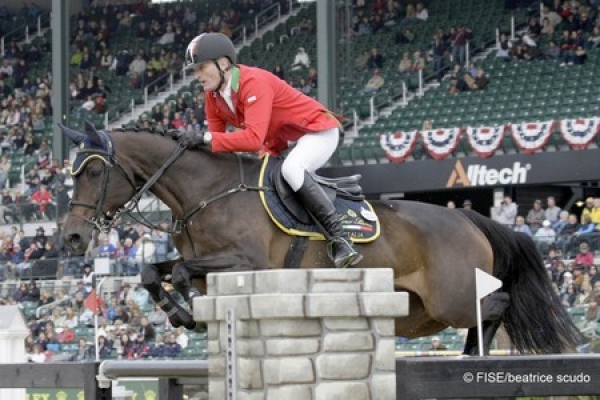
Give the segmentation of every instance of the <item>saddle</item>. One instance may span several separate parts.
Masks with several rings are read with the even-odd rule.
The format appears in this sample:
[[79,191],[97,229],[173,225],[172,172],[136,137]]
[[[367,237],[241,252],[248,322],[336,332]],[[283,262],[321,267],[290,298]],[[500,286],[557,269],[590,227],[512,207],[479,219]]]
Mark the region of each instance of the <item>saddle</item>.
[[[320,229],[314,222],[302,203],[296,197],[295,193],[281,175],[282,158],[273,157],[266,155],[263,163],[259,179],[258,186],[270,189],[259,192],[264,207],[271,220],[282,230],[292,236],[309,238],[319,240],[325,239]],[[379,236],[380,229],[378,219],[370,204],[366,201],[359,183],[360,175],[355,175],[336,178],[328,178],[311,174],[314,180],[319,183],[332,201],[341,220],[342,225],[354,242],[361,243],[371,242]]]
[[[365,198],[360,187],[359,182],[362,176],[358,174],[336,178],[331,178],[323,177],[310,172],[311,177],[322,187],[329,198],[334,204],[337,197],[343,198],[352,201],[363,201]],[[282,160],[273,169],[271,178],[273,183],[274,189],[288,211],[301,222],[310,225],[313,221],[303,205],[297,198],[294,191],[285,180],[281,174]]]

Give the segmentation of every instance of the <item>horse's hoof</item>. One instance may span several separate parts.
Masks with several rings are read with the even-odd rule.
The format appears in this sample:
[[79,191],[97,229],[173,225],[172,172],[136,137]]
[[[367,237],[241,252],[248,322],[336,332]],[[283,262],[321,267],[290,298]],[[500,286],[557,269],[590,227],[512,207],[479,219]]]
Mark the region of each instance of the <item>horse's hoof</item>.
[[169,316],[169,320],[174,328],[177,328],[181,326],[185,327],[186,329],[193,330],[196,328],[196,323],[193,319],[191,315],[185,312],[180,311],[171,316]]

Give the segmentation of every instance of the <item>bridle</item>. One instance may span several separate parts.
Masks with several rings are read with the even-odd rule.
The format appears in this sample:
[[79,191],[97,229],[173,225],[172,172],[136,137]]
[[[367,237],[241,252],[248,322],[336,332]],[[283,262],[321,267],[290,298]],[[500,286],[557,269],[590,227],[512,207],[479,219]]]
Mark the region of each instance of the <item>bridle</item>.
[[[108,150],[81,148],[77,150],[77,154],[86,154],[88,158],[92,157],[102,159],[104,166],[104,171],[102,185],[99,196],[94,204],[85,202],[71,200],[69,204],[69,212],[74,207],[80,207],[94,210],[94,214],[90,219],[84,218],[85,221],[91,224],[98,230],[104,233],[108,233],[113,224],[124,213],[131,215],[132,210],[137,209],[139,214],[139,201],[165,172],[167,168],[173,164],[186,149],[181,145],[176,146],[167,161],[140,187],[136,184],[135,179],[118,161],[114,155],[112,140],[110,138],[107,142]],[[106,199],[106,195],[113,167],[117,167],[117,169],[125,178],[134,191],[132,198],[122,207],[113,213],[104,211],[104,204]],[[165,231],[165,229],[148,221],[142,216],[143,221],[135,220],[150,228]]]

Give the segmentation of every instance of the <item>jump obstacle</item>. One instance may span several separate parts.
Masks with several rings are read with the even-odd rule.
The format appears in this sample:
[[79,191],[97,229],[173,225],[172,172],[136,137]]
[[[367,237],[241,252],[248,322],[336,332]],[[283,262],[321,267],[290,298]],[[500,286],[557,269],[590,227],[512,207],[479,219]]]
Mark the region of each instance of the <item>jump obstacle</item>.
[[408,314],[408,294],[393,292],[391,269],[350,269],[346,270],[282,270],[209,274],[207,296],[194,299],[194,319],[208,323],[208,361],[121,361],[113,360],[96,363],[10,364],[0,365],[0,388],[83,388],[85,399],[111,399],[110,381],[121,378],[158,378],[160,400],[183,399],[183,384],[208,384],[210,400],[276,399],[297,400],[374,400],[441,398],[476,398],[510,396],[582,395],[600,394],[600,355],[452,357],[394,357],[394,318]]

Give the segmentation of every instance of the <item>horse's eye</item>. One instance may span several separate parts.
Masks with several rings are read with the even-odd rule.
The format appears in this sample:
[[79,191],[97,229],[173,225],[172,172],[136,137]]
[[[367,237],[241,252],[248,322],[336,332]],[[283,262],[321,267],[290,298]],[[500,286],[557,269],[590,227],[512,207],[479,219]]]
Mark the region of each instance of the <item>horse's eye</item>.
[[100,177],[102,171],[100,170],[89,169],[87,172],[87,175],[91,178],[96,178]]

